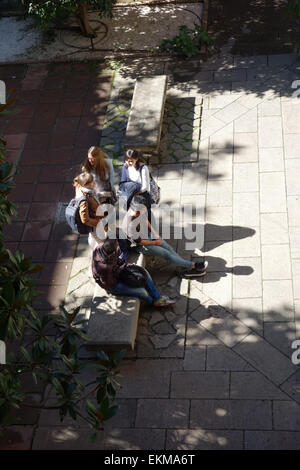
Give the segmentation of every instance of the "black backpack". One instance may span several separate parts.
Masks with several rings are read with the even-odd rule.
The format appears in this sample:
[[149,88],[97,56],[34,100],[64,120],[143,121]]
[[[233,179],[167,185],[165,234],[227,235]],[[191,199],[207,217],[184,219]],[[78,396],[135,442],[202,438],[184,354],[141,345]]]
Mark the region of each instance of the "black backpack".
[[141,287],[145,287],[147,283],[147,277],[146,272],[144,268],[138,265],[132,264],[128,265],[126,265],[121,271],[119,277],[120,281],[124,283],[131,287],[135,287],[137,288]]
[[91,216],[91,208],[89,198],[85,196],[80,197],[72,199],[69,203],[65,211],[65,217],[67,222],[73,231],[79,234],[87,234],[92,231],[92,227],[83,224],[80,218],[79,209],[80,203],[85,200],[89,201],[88,202],[89,212]]

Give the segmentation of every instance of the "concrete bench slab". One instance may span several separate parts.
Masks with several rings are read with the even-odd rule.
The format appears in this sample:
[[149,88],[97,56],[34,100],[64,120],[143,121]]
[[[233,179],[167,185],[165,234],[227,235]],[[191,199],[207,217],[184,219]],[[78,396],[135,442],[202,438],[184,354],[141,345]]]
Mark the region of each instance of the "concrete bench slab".
[[126,134],[124,145],[125,150],[131,148],[146,152],[157,152],[160,140],[163,117],[167,86],[167,75],[160,75],[153,77],[146,77],[137,79],[135,86],[129,118],[127,125]]
[[[116,296],[109,294],[96,283],[93,297],[88,327],[89,342],[86,346],[87,351],[102,348],[107,351],[119,350],[123,348],[133,350],[136,336],[140,304],[140,300],[136,298],[132,298],[123,296]],[[144,267],[145,263],[143,254],[134,254],[129,257],[129,262],[137,264]]]

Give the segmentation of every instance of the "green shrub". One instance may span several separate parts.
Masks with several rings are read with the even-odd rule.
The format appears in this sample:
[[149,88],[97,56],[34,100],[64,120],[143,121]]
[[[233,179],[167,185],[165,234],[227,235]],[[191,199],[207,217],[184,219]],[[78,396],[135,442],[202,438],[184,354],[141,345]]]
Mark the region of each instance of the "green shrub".
[[204,43],[205,44],[210,45],[212,41],[207,32],[200,26],[194,23],[194,29],[190,29],[184,25],[179,26],[179,34],[171,40],[163,40],[160,46],[161,51],[178,54],[188,58],[195,56],[199,51]]

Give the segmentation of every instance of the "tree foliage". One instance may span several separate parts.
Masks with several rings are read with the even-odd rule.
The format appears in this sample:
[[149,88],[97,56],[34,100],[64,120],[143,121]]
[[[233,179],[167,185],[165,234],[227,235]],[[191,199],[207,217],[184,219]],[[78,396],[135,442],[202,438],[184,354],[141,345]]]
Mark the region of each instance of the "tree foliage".
[[80,0],[21,0],[25,8],[27,14],[34,17],[37,21],[37,24],[43,29],[48,29],[54,26],[61,26],[68,18],[70,14],[79,15],[82,21],[84,20],[83,16],[86,14],[88,7],[89,7],[98,11],[100,17],[112,17],[112,9],[116,1],[117,0],[90,0],[86,1]]

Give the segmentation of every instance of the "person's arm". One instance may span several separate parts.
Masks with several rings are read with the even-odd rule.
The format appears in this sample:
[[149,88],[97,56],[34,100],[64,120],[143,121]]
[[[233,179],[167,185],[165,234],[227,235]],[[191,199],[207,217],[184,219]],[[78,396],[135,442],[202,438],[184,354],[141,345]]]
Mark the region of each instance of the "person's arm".
[[152,235],[153,233],[153,235],[156,240],[160,240],[161,239],[159,235],[154,229],[150,222],[148,221],[150,220],[147,221],[149,230]]
[[141,182],[142,186],[140,192],[141,193],[146,192],[150,193],[150,176],[148,168],[146,165],[143,165],[143,167],[141,170]]
[[100,216],[90,217],[89,210],[88,201],[85,200],[80,203],[79,213],[80,217],[82,223],[88,226],[94,227],[97,226],[98,222],[104,217],[102,216]]
[[128,181],[128,171],[126,165],[123,165],[122,170],[121,178],[121,182],[125,182]]
[[154,245],[158,246],[162,245],[162,240],[160,239],[153,240],[141,239],[137,244],[137,245],[142,246],[149,246]]

